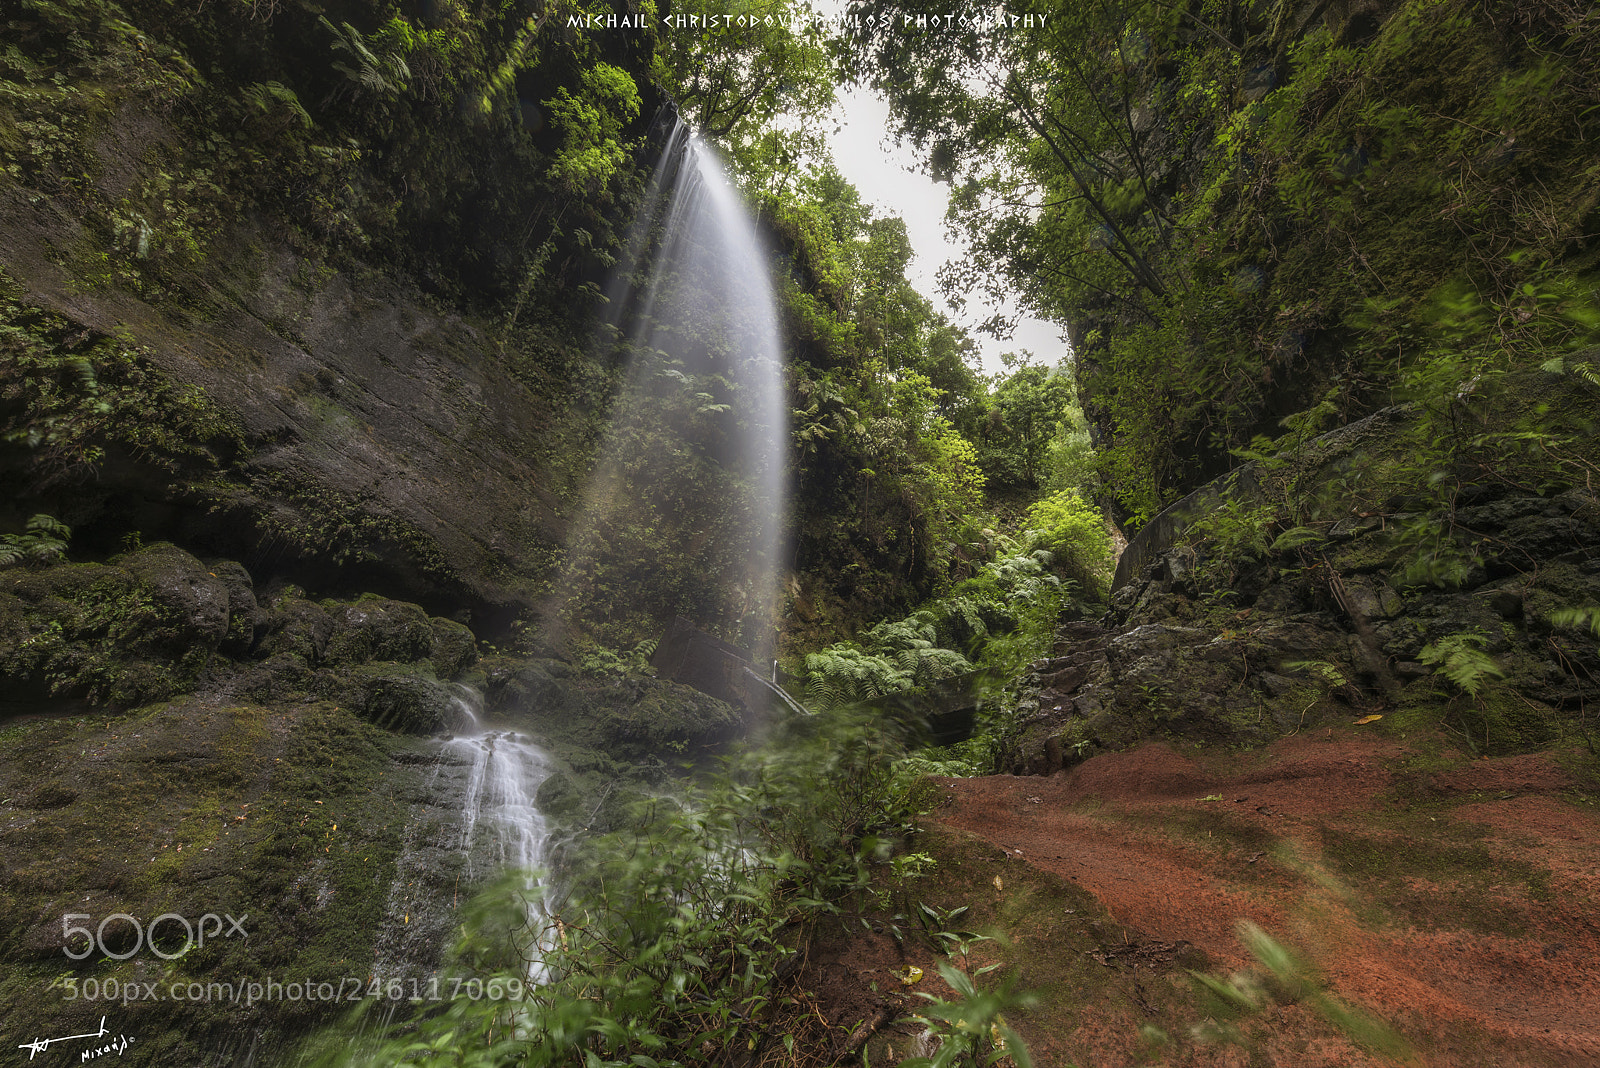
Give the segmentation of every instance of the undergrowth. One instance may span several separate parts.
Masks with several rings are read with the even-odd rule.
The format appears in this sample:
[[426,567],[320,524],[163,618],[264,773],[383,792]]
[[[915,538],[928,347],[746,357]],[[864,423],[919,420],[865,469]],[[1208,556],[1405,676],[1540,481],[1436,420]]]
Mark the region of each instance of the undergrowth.
[[587,1068],[653,1068],[686,1064],[814,1065],[823,1062],[834,1038],[810,995],[792,980],[814,935],[870,904],[869,882],[912,828],[914,780],[895,773],[902,746],[875,716],[837,712],[792,720],[764,747],[729,760],[722,772],[640,805],[630,827],[568,844],[555,898],[529,910],[526,874],[516,873],[476,898],[455,949],[453,969],[504,995],[493,999],[455,998],[359,1047],[348,1045],[325,1056],[323,1064],[569,1065]]

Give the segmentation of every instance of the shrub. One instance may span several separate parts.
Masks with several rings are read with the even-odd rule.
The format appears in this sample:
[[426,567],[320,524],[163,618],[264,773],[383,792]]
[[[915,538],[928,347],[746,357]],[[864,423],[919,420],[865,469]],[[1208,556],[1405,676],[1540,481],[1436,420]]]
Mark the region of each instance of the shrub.
[[1052,567],[1099,601],[1108,593],[1113,563],[1110,539],[1103,517],[1074,490],[1065,490],[1041,499],[1027,510],[1026,527],[1036,546],[1052,553]]

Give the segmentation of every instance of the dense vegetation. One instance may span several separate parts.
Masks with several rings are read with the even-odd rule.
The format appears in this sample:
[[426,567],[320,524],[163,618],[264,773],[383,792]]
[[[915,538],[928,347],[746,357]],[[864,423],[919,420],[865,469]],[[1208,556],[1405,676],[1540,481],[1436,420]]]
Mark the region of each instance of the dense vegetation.
[[[564,859],[562,912],[534,948],[501,887],[464,933],[453,967],[520,989],[535,951],[552,980],[515,1010],[479,999],[421,1013],[358,1054],[378,1061],[603,1065],[806,1063],[807,1001],[787,980],[818,933],[886,914],[946,950],[971,937],[908,890],[931,861],[899,848],[922,803],[919,774],[990,772],[1029,665],[1050,654],[1058,625],[1108,600],[1111,511],[1130,531],[1211,478],[1248,461],[1260,493],[1231,500],[1193,528],[1185,624],[1240,620],[1244,572],[1297,576],[1305,600],[1349,602],[1326,554],[1337,519],[1400,515],[1384,580],[1454,589],[1485,567],[1484,538],[1457,530],[1455,504],[1505,490],[1532,499],[1594,484],[1593,411],[1552,405],[1529,377],[1596,383],[1600,106],[1600,22],[1578,4],[1443,0],[1028,3],[1009,11],[1035,25],[918,34],[863,31],[900,15],[888,0],[860,3],[841,37],[806,19],[671,33],[654,4],[233,0],[180,10],[154,0],[22,0],[4,15],[0,70],[0,194],[13,230],[0,301],[0,570],[179,554],[151,541],[197,531],[194,553],[270,543],[255,583],[273,595],[272,642],[219,630],[206,648],[168,626],[154,668],[122,656],[167,623],[134,578],[81,595],[48,633],[22,608],[0,621],[21,636],[5,663],[35,693],[118,708],[190,693],[236,667],[256,693],[300,703],[328,672],[328,613],[376,615],[369,598],[316,606],[294,582],[345,571],[384,596],[458,596],[458,564],[422,529],[361,497],[265,462],[282,442],[250,432],[204,389],[163,372],[161,351],[105,324],[137,306],[173,323],[213,325],[284,256],[308,304],[336,284],[397,286],[440,320],[465,320],[472,350],[551,411],[533,444],[551,523],[495,560],[509,590],[478,633],[508,647],[476,681],[552,702],[554,668],[637,699],[652,638],[678,613],[734,643],[777,625],[780,658],[813,711],[697,785],[625,813],[574,788],[567,806],[596,838]],[[791,509],[780,619],[748,621],[730,591],[711,588],[739,526],[732,477],[670,428],[744,418],[715,374],[693,376],[606,333],[608,273],[621,264],[660,149],[661,106],[672,107],[720,149],[770,248],[785,343]],[[909,285],[907,228],[865,204],[829,159],[818,123],[847,71],[888,97],[901,131],[954,190],[951,218],[972,250],[946,277],[950,290],[1012,290],[1073,333],[1075,363],[1008,357],[1004,373],[981,374],[972,338]],[[580,567],[548,531],[571,522],[628,367],[649,367],[657,386],[644,417],[626,423],[651,483]],[[1025,1054],[998,1014],[1011,1003],[951,958],[944,977],[966,1000],[928,1009],[946,1063]],[[1299,462],[1316,436],[1400,399],[1417,415],[1380,469],[1332,478]],[[1416,634],[1417,661],[1449,682],[1458,715],[1500,676],[1486,630]],[[955,750],[906,756],[930,691],[979,697],[978,737]],[[1576,664],[1597,618],[1581,580],[1525,618],[1566,630],[1548,646]],[[439,683],[462,675],[474,655],[411,669],[404,692],[429,694],[431,727],[448,721]],[[404,604],[389,610],[473,650],[463,627]],[[1322,678],[1313,699],[1355,689],[1357,669],[1318,659]],[[802,4],[726,1],[722,15],[802,15]],[[332,375],[311,374],[321,417],[340,423]],[[93,306],[38,297],[19,263]],[[1147,678],[1136,697],[1153,721],[1171,695]],[[218,572],[182,553],[185,589]],[[287,345],[309,344],[288,313],[271,324]],[[365,674],[334,696],[376,706]],[[618,32],[576,26],[621,14],[638,22]],[[609,754],[591,758],[596,777],[621,773]],[[662,727],[663,751],[691,744]]]
[[[1578,330],[1568,316],[1594,307],[1585,279],[1595,270],[1600,188],[1594,169],[1596,22],[1581,4],[1402,1],[1310,6],[1220,0],[1182,5],[1154,2],[1024,6],[1043,20],[1033,31],[857,35],[854,50],[892,104],[900,127],[957,190],[953,219],[969,233],[976,255],[947,279],[954,287],[1019,286],[1036,310],[1071,323],[1085,402],[1101,446],[1100,468],[1124,515],[1136,524],[1235,463],[1231,454],[1297,412],[1327,427],[1374,409],[1430,373],[1437,322],[1471,328],[1474,348],[1498,350],[1504,364],[1534,368],[1594,337],[1592,313]],[[862,16],[891,14],[893,3],[861,4]]]
[[[282,242],[304,259],[303,280],[314,287],[337,272],[401,271],[441,301],[493,322],[498,359],[537,395],[588,415],[546,445],[554,484],[573,500],[629,352],[594,346],[606,270],[617,262],[659,146],[648,137],[657,108],[669,97],[722,148],[777,251],[790,360],[795,501],[791,639],[802,650],[914,606],[989,560],[994,501],[1087,482],[1069,380],[1058,370],[1020,365],[993,384],[975,370],[972,344],[904,280],[911,251],[899,220],[876,217],[830,165],[815,127],[839,70],[816,24],[669,34],[653,18],[626,32],[554,30],[593,12],[570,3],[529,13],[456,5],[351,4],[324,13],[294,4],[250,8],[251,44],[234,43],[237,9],[214,5],[180,18],[162,6],[36,2],[9,16],[1,129],[9,181],[83,222],[80,241],[53,254],[78,286],[124,287],[159,306],[212,315],[212,285],[252,285],[250,264]],[[161,457],[105,427],[164,423],[165,395],[122,391],[109,421],[96,358],[70,324],[11,303],[6,422],[17,525],[34,509],[59,511],[99,464]],[[686,593],[712,558],[683,548],[681,531],[717,526],[716,515],[685,514],[676,522],[633,523],[626,555],[650,564],[589,579],[586,618],[604,644],[627,648],[678,611],[741,640],[734,618]],[[273,507],[256,519],[302,555],[363,559],[378,532],[338,518],[348,503],[322,489],[248,468],[254,442],[234,441],[218,463],[214,427],[197,428],[160,475],[203,507],[236,497],[239,484],[307,514],[286,528]],[[715,499],[705,465],[683,461],[664,500]],[[115,546],[117,517],[89,515],[80,503],[73,524],[100,545]],[[440,568],[412,531],[388,536],[431,574]],[[559,546],[532,545],[547,582],[559,575]],[[48,404],[49,430],[36,426],[37,405]],[[808,116],[797,128],[776,122],[787,113]],[[96,352],[112,343],[90,330]]]

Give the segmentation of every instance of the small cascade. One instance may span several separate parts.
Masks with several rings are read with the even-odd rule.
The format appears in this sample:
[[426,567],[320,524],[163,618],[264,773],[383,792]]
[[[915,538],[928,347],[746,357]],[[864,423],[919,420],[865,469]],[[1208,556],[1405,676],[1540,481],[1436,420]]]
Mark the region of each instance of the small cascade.
[[542,974],[537,936],[545,924],[544,894],[540,880],[549,845],[549,825],[534,803],[538,790],[553,769],[548,754],[525,735],[512,731],[485,727],[481,714],[481,696],[467,687],[460,687],[467,692],[462,701],[468,730],[446,741],[446,751],[457,755],[469,768],[461,803],[460,852],[468,859],[464,875],[470,882],[505,871],[523,872],[528,928],[534,935],[522,949],[529,962],[528,977],[537,981]]
[[[547,860],[550,827],[534,802],[539,788],[553,769],[549,755],[524,734],[486,724],[480,693],[457,683],[451,700],[458,712],[459,733],[442,742],[415,815],[408,823],[405,841],[390,890],[385,937],[381,940],[375,973],[387,977],[413,978],[431,970],[457,921],[457,911],[485,880],[507,871],[525,872],[524,889],[530,931],[540,931],[546,918],[539,872]],[[542,971],[534,958],[529,965],[529,978],[537,981]],[[529,945],[526,956],[538,958],[538,945]]]
[[471,762],[466,793],[462,800],[461,849],[473,858],[484,844],[488,844],[488,860],[498,868],[538,868],[545,860],[548,825],[534,804],[534,796],[550,770],[547,754],[525,736],[509,731],[492,729],[450,739],[446,747]]

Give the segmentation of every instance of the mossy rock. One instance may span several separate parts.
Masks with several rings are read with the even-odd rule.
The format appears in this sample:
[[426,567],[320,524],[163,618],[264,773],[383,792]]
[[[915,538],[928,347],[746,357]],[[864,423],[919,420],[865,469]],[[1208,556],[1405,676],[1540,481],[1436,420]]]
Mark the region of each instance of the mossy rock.
[[1533,750],[1552,743],[1558,736],[1558,716],[1554,709],[1524,696],[1508,685],[1495,684],[1485,687],[1475,698],[1461,697],[1454,702],[1447,717],[1448,722],[1465,735],[1475,750],[1484,755],[1503,755]]
[[218,646],[219,651],[229,656],[240,657],[247,655],[254,644],[257,620],[262,613],[255,596],[253,579],[247,569],[240,563],[230,560],[206,560],[205,567],[226,587],[229,603],[229,620],[227,629]]
[[206,565],[183,549],[169,543],[160,543],[139,550],[115,561],[118,566],[132,574],[147,591],[158,612],[159,623],[150,628],[146,640],[175,646],[201,642],[214,648],[228,635],[232,602],[228,584]]
[[538,658],[523,659],[499,656],[480,662],[485,674],[484,692],[488,706],[492,712],[506,712],[564,706],[571,699],[572,687],[567,681],[573,672],[569,664],[557,660]]
[[731,737],[741,726],[741,714],[732,705],[680,684],[662,680],[629,677],[610,684],[591,698],[600,732],[615,752],[657,756],[715,744]]
[[63,564],[11,577],[0,593],[0,675],[21,693],[86,696],[95,702],[130,706],[161,700],[192,689],[230,628],[230,600],[227,586],[192,555],[166,544],[149,547],[110,564]]
[[328,664],[335,666],[377,661],[411,662],[429,659],[434,645],[434,631],[428,614],[416,604],[379,598],[364,598],[352,604],[330,607],[334,628],[326,650],[325,659]]
[[458,727],[462,714],[453,694],[435,681],[416,675],[384,675],[367,681],[363,695],[357,708],[361,717],[378,726],[397,733],[417,735],[437,734]]
[[478,653],[474,636],[471,630],[461,623],[433,616],[428,622],[431,632],[429,658],[436,673],[442,679],[458,678],[465,671],[477,662]]
[[293,593],[286,593],[272,601],[258,630],[255,655],[264,658],[287,654],[302,658],[307,664],[314,665],[322,663],[335,627],[333,617],[320,606]]

